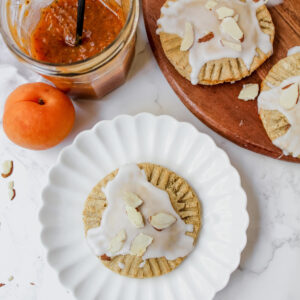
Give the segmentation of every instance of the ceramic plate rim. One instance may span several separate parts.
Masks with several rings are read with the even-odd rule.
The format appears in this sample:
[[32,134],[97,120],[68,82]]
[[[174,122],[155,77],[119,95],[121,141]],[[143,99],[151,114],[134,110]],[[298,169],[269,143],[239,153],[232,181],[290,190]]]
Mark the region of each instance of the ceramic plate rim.
[[143,112],[135,115],[122,114],[117,116],[111,120],[102,120],[97,123],[90,129],[80,132],[74,139],[72,143],[61,150],[53,166],[48,170],[46,183],[41,194],[42,201],[39,210],[39,221],[41,226],[40,237],[42,244],[46,251],[47,262],[55,272],[58,277],[60,283],[64,286],[69,289],[75,299],[79,299],[75,295],[74,291],[63,282],[60,276],[60,272],[49,259],[49,254],[50,248],[45,241],[43,235],[46,228],[41,214],[46,202],[45,193],[46,189],[51,185],[50,177],[53,171],[61,164],[64,153],[76,146],[82,137],[96,131],[98,127],[105,123],[115,123],[124,118],[131,118],[133,119],[150,117],[159,118],[164,118],[176,123],[179,126],[187,126],[191,128],[200,135],[205,136],[209,141],[229,163],[229,166],[238,178],[238,187],[242,197],[242,207],[244,216],[242,233],[243,233],[238,249],[236,249],[239,255],[235,262],[232,265],[229,272],[224,277],[224,281],[219,287],[215,289],[213,297],[228,284],[231,275],[237,268],[240,262],[241,254],[247,243],[247,231],[249,224],[249,215],[247,211],[247,196],[241,184],[240,176],[235,167],[233,167],[227,154],[224,150],[217,146],[213,139],[208,135],[199,131],[195,126],[190,123],[176,120],[174,117],[167,115],[155,115]]

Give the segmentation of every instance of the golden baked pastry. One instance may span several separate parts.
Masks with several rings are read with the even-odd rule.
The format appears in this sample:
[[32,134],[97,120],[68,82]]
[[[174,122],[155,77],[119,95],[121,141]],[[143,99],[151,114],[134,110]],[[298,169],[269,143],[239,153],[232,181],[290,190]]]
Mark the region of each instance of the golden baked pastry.
[[[138,164],[139,168],[144,170],[149,182],[160,189],[164,190],[168,193],[172,206],[183,221],[187,224],[193,224],[193,232],[185,233],[193,238],[195,245],[201,226],[201,208],[200,203],[195,193],[185,180],[166,168],[158,165],[147,163]],[[128,255],[119,255],[109,258],[106,256],[99,257],[104,265],[108,268],[117,273],[125,276],[137,278],[144,278],[158,276],[165,274],[175,269],[186,257],[180,257],[172,261],[168,260],[164,257],[146,259],[145,263],[141,264],[143,260],[141,256]],[[118,174],[118,170],[115,170],[104,178],[93,188],[86,201],[83,213],[83,218],[85,233],[92,228],[99,227],[101,223],[101,218],[106,206],[106,198],[101,189]]]
[[[248,76],[253,72],[272,55],[272,50],[265,54],[261,49],[257,48],[256,51],[257,55],[255,56],[249,69],[247,67],[242,58],[229,58],[225,57],[220,59],[209,61],[203,65],[198,74],[198,84],[209,85],[214,85],[226,82],[232,82],[240,80]],[[160,39],[163,50],[168,59],[175,68],[182,76],[191,81],[191,76],[192,68],[189,61],[189,56],[190,50],[186,51],[180,51],[182,38],[176,34],[167,33],[159,30]],[[275,28],[270,14],[266,6],[263,5],[256,9],[256,15],[261,31],[269,36],[271,44],[273,44],[275,33]],[[164,7],[168,7],[170,2],[175,2],[172,0],[168,0],[164,5]],[[162,27],[158,22],[158,30]],[[208,1],[198,0],[203,2],[203,5]],[[243,35],[247,35],[246,31]],[[196,39],[193,43],[197,43]],[[164,16],[161,13],[161,18]]]
[[[296,53],[281,60],[276,64],[272,68],[262,83],[261,92],[268,91],[273,87],[277,87],[281,85],[283,81],[293,77],[300,76],[300,53]],[[270,139],[273,141],[286,134],[290,127],[289,121],[284,114],[277,110],[266,110],[259,107],[259,114],[262,121],[264,127]],[[278,93],[278,98],[280,96]]]

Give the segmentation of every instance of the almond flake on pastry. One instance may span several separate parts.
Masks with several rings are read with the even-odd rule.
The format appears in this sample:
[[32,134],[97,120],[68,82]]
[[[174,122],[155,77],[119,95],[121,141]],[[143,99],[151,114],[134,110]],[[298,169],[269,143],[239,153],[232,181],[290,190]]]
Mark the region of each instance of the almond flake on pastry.
[[152,243],[153,239],[151,236],[141,233],[136,236],[131,245],[130,252],[131,255],[143,256],[143,255],[146,251],[148,246]]

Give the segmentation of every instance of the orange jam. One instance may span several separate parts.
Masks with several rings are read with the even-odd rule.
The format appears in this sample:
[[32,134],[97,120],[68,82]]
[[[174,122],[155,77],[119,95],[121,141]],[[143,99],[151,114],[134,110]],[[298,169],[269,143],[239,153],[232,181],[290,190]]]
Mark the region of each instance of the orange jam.
[[67,64],[87,59],[99,53],[110,44],[114,41],[124,25],[125,21],[122,8],[114,2],[107,2],[104,0],[86,0],[82,41],[81,45],[75,46],[77,13],[78,0],[55,0],[51,5],[42,9],[40,20],[33,32],[31,38],[31,53],[32,57],[38,60],[50,63],[63,64]]

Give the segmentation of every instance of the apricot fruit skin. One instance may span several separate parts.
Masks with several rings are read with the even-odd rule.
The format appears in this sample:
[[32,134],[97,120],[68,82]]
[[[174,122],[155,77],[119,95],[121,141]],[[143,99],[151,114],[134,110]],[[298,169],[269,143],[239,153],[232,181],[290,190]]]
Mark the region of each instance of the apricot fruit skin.
[[43,83],[30,83],[19,86],[7,98],[4,109],[3,122],[3,129],[9,139],[16,144],[22,147],[34,150],[44,150],[55,146],[61,142],[70,132],[73,127],[75,119],[75,109],[69,97],[53,86]]

